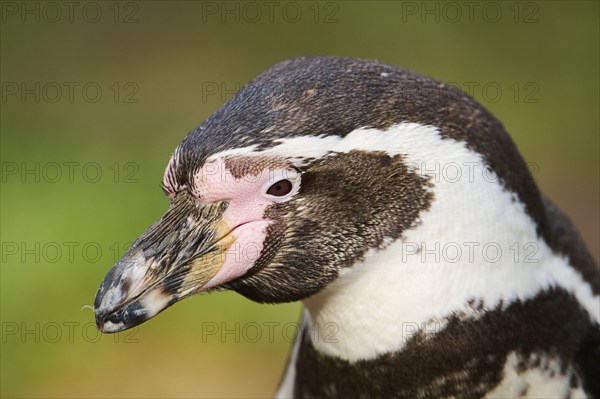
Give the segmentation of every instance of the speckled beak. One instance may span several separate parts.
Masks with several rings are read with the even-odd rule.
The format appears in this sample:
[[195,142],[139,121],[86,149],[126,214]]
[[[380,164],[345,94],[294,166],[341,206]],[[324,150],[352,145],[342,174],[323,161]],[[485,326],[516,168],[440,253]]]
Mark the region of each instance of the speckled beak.
[[222,202],[204,206],[200,205],[188,193],[182,192],[175,197],[166,213],[145,232],[129,249],[107,274],[96,295],[94,306],[96,322],[99,330],[106,333],[118,332],[135,326],[149,319],[179,300],[200,291],[219,270],[224,261],[224,253],[233,241],[228,237],[230,230],[222,218],[228,203]]

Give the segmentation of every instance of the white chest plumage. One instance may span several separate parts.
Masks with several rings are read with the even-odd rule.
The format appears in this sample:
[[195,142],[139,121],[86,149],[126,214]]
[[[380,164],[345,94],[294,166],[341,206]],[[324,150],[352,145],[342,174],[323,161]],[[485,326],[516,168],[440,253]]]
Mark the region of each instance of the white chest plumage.
[[[434,334],[444,328],[444,322],[449,316],[458,314],[466,318],[477,318],[485,312],[500,306],[506,307],[516,300],[526,300],[551,287],[561,287],[574,295],[596,323],[600,320],[600,300],[565,257],[555,254],[537,234],[535,225],[514,193],[505,190],[498,178],[487,166],[481,156],[467,148],[464,143],[441,137],[436,128],[410,123],[402,123],[387,130],[359,129],[342,138],[332,137],[308,137],[288,139],[271,151],[292,155],[293,149],[301,147],[303,155],[309,152],[314,156],[354,150],[379,151],[403,156],[406,163],[432,182],[433,202],[429,210],[421,214],[420,223],[401,238],[367,254],[362,261],[343,271],[338,279],[321,292],[305,301],[307,311],[306,324],[315,349],[326,355],[352,362],[402,350],[406,340],[418,331]],[[533,372],[523,378],[542,385],[529,393],[559,392],[548,387],[542,374],[536,376]],[[280,393],[284,396],[291,391],[294,370],[291,366]],[[509,394],[516,384],[497,387],[497,394]],[[554,381],[568,390],[568,377]],[[508,358],[506,375],[510,377],[511,362]]]

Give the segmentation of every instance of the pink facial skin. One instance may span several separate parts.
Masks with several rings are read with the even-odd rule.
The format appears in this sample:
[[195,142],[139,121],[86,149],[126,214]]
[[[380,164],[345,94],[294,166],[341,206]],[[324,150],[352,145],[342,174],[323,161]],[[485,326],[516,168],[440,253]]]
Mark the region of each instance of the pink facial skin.
[[[230,234],[235,234],[236,240],[225,252],[225,262],[217,273],[201,290],[206,290],[242,276],[251,268],[259,257],[266,237],[266,230],[271,221],[263,218],[266,208],[276,202],[286,201],[298,192],[300,185],[300,174],[291,169],[266,167],[256,175],[249,174],[236,179],[228,169],[223,159],[219,158],[205,163],[200,171],[196,173],[192,193],[203,204],[226,200],[230,203],[223,216],[224,220],[231,229]],[[286,195],[279,197],[267,194],[267,190],[275,183],[283,179],[288,179],[292,184],[292,190]]]

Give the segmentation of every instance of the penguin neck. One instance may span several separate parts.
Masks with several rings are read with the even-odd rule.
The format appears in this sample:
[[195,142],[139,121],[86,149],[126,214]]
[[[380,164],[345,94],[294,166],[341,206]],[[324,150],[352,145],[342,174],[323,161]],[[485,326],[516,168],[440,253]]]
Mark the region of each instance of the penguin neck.
[[[469,148],[465,143],[442,138],[435,127],[402,123],[383,131],[365,129],[350,134],[340,141],[338,151],[347,148],[385,151],[391,155],[402,155],[408,166],[431,181],[432,200],[429,208],[421,212],[417,223],[404,231],[401,238],[368,251],[358,263],[339,271],[339,277],[317,294],[304,301],[308,313],[305,327],[315,349],[324,354],[350,361],[376,358],[384,354],[401,350],[415,333],[434,334],[444,328],[449,317],[478,318],[487,310],[502,309],[517,301],[527,301],[552,287],[561,287],[574,294],[594,318],[599,319],[598,298],[594,297],[590,287],[562,255],[556,254],[538,235],[537,226],[516,194],[505,187],[501,178],[490,169],[482,155]],[[327,137],[313,140],[327,144]]]
[[527,214],[524,205],[498,183],[476,183],[468,185],[441,183],[434,187],[434,200],[430,209],[423,213],[419,224],[405,232],[402,238],[380,249],[369,251],[360,262],[340,271],[338,278],[321,292],[304,301],[308,314],[306,327],[308,336],[316,350],[324,354],[350,361],[376,358],[384,354],[401,350],[415,333],[435,334],[443,329],[450,317],[479,318],[487,311],[506,307],[516,301],[526,301],[554,286],[563,286],[567,291],[576,293],[582,303],[593,304],[594,299],[581,277],[568,263],[566,259],[555,254],[537,234],[536,225]]

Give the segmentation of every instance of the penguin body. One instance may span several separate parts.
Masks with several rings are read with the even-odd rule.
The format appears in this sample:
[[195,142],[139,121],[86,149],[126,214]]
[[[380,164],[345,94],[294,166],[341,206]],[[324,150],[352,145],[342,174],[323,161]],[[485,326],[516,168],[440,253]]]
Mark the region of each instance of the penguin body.
[[[282,62],[256,78],[183,140],[168,164],[162,186],[173,202],[165,215],[143,235],[105,278],[95,303],[98,327],[110,333],[141,323],[187,295],[218,289],[232,289],[255,301],[273,303],[302,300],[307,310],[277,397],[404,397],[408,398],[469,397],[600,397],[600,272],[570,221],[540,193],[519,152],[500,122],[465,93],[417,73],[371,61],[330,57],[307,57]],[[257,245],[257,255],[251,259],[200,260],[208,254],[229,252],[234,245]]]

